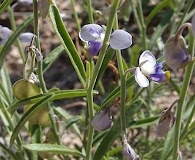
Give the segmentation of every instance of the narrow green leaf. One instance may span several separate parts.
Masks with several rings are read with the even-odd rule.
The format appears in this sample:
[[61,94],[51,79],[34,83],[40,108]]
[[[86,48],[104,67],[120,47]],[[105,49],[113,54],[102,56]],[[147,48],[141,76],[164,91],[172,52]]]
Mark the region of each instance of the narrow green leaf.
[[40,100],[35,104],[22,116],[20,120],[17,124],[13,131],[13,135],[12,133],[10,141],[10,146],[12,146],[14,141],[16,138],[19,132],[24,125],[28,120],[32,114],[36,111],[44,104],[51,100],[51,99],[54,95],[55,94],[48,93],[45,97]]
[[4,12],[13,1],[14,0],[4,0],[2,4],[0,6],[0,15]]
[[31,144],[23,145],[24,148],[31,151],[40,152],[46,152],[58,154],[62,154],[69,155],[78,156],[83,158],[85,157],[82,153],[75,149],[70,148],[62,145],[52,144],[41,144],[35,143],[37,144]]
[[43,73],[45,73],[49,68],[57,59],[58,57],[59,59],[59,56],[63,53],[64,49],[65,48],[61,45],[59,46],[49,53],[45,59],[43,61]]
[[135,121],[135,124],[130,128],[141,128],[149,126],[157,121],[155,120],[158,120],[159,116],[153,116],[155,117],[151,117],[143,119],[142,119]]
[[[120,94],[120,86],[119,86],[113,90],[104,100],[104,101],[101,106],[100,109],[100,110],[105,107],[106,107],[114,101]],[[134,77],[135,76],[131,76],[131,77],[127,79],[126,84],[127,89],[128,87],[133,86],[131,85],[135,82]]]
[[0,70],[0,75],[2,84],[1,82],[1,84],[3,88],[5,97],[8,103],[8,104],[12,104],[11,103],[13,99],[12,87],[10,78],[8,72],[8,71],[5,65],[4,64]]
[[1,143],[0,144],[0,148],[4,151],[5,151],[6,154],[10,156],[13,160],[19,160],[17,156],[12,152],[13,151],[9,149],[11,148],[8,148]]
[[3,47],[0,53],[0,68],[1,68],[3,64],[4,58],[10,48],[10,47],[14,42],[23,30],[31,23],[33,19],[33,15],[31,15],[27,17],[22,24],[18,27],[17,28],[14,32],[10,37],[6,43]]
[[[118,137],[121,133],[120,119],[120,115],[116,120],[111,129],[107,132],[105,136],[102,140],[95,153],[94,156],[93,160],[100,160],[106,153],[112,144]],[[138,112],[142,105],[142,101],[140,100],[138,100],[136,101],[126,108],[125,114],[126,116],[126,126],[129,127],[133,125],[135,123],[132,120],[132,116],[137,112]]]
[[[69,98],[80,97],[86,96],[86,90],[82,89],[79,89],[75,90],[62,90],[54,92],[53,93],[55,94],[53,98],[51,99],[54,100]],[[97,91],[93,91],[93,94],[98,94],[98,93]]]
[[[71,119],[72,118],[71,115],[68,114],[65,110],[60,107],[55,107],[54,110],[58,115],[63,116],[61,117],[65,120]],[[72,126],[71,126],[75,133],[80,137],[81,137],[81,134],[79,128],[76,124],[72,124]]]
[[60,13],[57,7],[53,5],[51,5],[49,11],[49,15],[55,31],[62,44],[63,45],[65,50],[68,55],[73,66],[74,67],[77,74],[79,78],[83,85],[85,84],[85,71],[84,66],[79,55],[78,51],[77,51],[75,46],[68,32],[64,26],[64,24],[60,15]]
[[150,39],[150,43],[149,44],[148,49],[152,49],[152,48],[155,44],[158,38],[162,36],[163,33],[168,25],[171,18],[174,12],[175,11],[171,10],[167,12],[164,16],[164,17],[155,30],[155,31],[154,33]]

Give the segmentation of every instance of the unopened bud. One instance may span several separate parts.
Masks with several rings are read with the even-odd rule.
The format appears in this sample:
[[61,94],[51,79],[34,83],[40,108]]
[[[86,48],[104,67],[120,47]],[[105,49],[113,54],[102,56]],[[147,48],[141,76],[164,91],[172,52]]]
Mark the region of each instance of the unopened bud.
[[105,130],[110,128],[112,124],[112,120],[110,118],[109,114],[110,110],[109,109],[111,108],[108,108],[102,111],[100,111],[100,113],[94,117],[94,118],[91,123],[91,124],[96,130],[101,131]]
[[183,30],[187,27],[191,27],[191,24],[189,23],[184,23],[179,29],[177,33],[169,38],[166,43],[164,49],[166,63],[172,70],[177,71],[177,69],[182,68],[183,68],[187,65],[190,60],[190,55],[188,49],[186,47],[186,43],[182,35]]
[[176,118],[174,115],[175,114],[171,112],[172,107],[179,101],[177,100],[167,109],[166,109],[163,111],[162,112],[158,123],[157,130],[156,132],[158,137],[162,137],[166,136],[169,131],[173,126]]
[[125,133],[123,133],[122,138],[123,142],[122,147],[122,153],[124,157],[128,160],[141,160],[139,156],[140,155],[137,155],[130,145],[128,143],[126,138]]

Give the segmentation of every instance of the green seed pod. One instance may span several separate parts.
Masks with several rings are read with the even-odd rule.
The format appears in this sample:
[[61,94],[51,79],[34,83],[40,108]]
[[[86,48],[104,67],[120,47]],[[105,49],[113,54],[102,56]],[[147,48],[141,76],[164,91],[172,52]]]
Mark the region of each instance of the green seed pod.
[[13,88],[13,93],[14,95],[17,99],[22,100],[30,97],[35,96],[39,94],[40,94],[40,88],[35,84],[23,79],[20,80],[14,83]]
[[[41,126],[47,126],[49,124],[50,120],[48,112],[46,106],[43,106],[34,113],[33,114],[29,119],[29,122],[32,124],[37,124]],[[32,103],[31,105],[29,105],[25,106],[24,111],[25,114],[33,105]]]

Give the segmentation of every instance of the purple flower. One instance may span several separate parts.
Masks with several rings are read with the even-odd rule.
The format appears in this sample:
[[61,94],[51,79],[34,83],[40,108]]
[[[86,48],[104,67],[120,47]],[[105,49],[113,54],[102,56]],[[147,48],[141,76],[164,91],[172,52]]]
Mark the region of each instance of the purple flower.
[[[7,41],[11,35],[13,31],[6,27],[4,27],[0,25],[0,45],[4,45]],[[21,43],[25,43],[29,44],[31,41],[34,35],[35,34],[28,32],[24,32],[26,33],[21,33],[19,36],[19,41],[20,39]]]
[[139,65],[140,66],[136,67],[135,74],[135,79],[136,81],[140,87],[147,87],[149,85],[149,81],[148,78],[149,78],[155,82],[157,82],[159,83],[167,81],[170,77],[170,72],[168,71],[164,72],[162,69],[163,67],[162,63],[158,63],[157,64],[156,59],[152,53],[148,50],[145,50],[140,56],[139,61]]
[[9,28],[5,27],[4,27],[0,25],[0,45],[4,45],[7,41],[12,33],[12,32]]
[[[89,54],[92,56],[93,56],[97,55],[100,50],[102,46],[103,41],[105,36],[105,29],[99,25],[95,24],[87,24],[89,25],[84,25],[79,33],[79,36],[82,41],[86,42],[85,48],[87,49]],[[123,30],[116,30],[111,34],[109,43],[112,49],[121,50],[129,47],[132,43],[132,35],[127,32]]]

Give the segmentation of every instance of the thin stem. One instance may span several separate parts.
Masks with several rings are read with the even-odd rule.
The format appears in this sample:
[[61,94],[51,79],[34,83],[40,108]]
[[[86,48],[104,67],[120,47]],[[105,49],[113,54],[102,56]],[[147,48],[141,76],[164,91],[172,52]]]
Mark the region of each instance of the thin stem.
[[[173,155],[172,160],[176,160],[178,159],[179,145],[180,136],[181,128],[181,124],[183,112],[184,106],[186,104],[184,104],[187,94],[187,90],[191,79],[195,61],[191,60],[193,61],[190,61],[186,68],[185,74],[184,76],[184,80],[180,94],[179,101],[177,109],[176,118],[177,118],[175,126],[174,144],[173,147]],[[191,54],[191,56],[193,56],[194,50],[194,39],[192,35],[193,34],[190,34],[189,45],[189,50]]]
[[[92,76],[90,76],[90,80],[89,84],[87,88],[87,93],[89,117],[89,124],[92,120],[93,116],[93,96],[92,92],[98,76],[98,74],[102,65],[104,59],[110,36],[113,24],[113,20],[115,16],[116,12],[117,14],[117,9],[119,4],[119,0],[114,0],[112,4],[111,11],[110,9],[110,14],[107,25],[104,39],[101,50],[100,51],[96,65],[94,70]],[[93,137],[93,128],[90,124],[89,126],[87,140],[86,155],[86,159],[89,160],[91,159],[91,152]]]
[[[126,76],[124,71],[122,59],[121,52],[122,51],[118,50],[116,52],[118,66],[119,70],[120,80],[121,80],[120,85],[120,91],[121,89],[120,96],[120,112],[121,128],[121,133],[126,133],[126,123],[125,118],[126,120],[125,115],[125,109],[126,93],[126,83],[125,78]],[[118,29],[118,18],[116,13],[114,21],[114,28],[115,30]]]
[[91,0],[87,0],[87,6],[89,18],[89,23],[94,23],[93,12],[92,3],[91,5]]
[[[8,10],[8,13],[11,25],[13,31],[16,30],[16,25],[13,11],[11,7],[9,6],[7,10]],[[20,42],[18,38],[16,40],[16,44],[18,48],[20,56],[24,64],[25,60],[25,56]]]
[[143,49],[146,50],[147,49],[146,36],[146,26],[144,20],[142,9],[142,1],[140,0],[138,0],[138,13],[139,19],[138,20],[140,21],[141,27],[141,31],[140,31],[142,35],[142,37]]
[[75,22],[76,20],[77,30],[80,31],[81,29],[81,27],[79,21],[78,15],[75,9],[75,0],[71,0],[71,3],[73,11]]
[[[33,0],[33,4],[34,20],[34,33],[36,36],[36,46],[39,50],[39,52],[41,48],[40,47],[39,31],[38,16],[38,5],[37,0]],[[48,91],[46,87],[46,85],[43,75],[43,60],[39,60],[41,61],[38,61],[37,68],[37,74],[39,78],[40,84],[41,90],[42,88],[43,93],[47,93]],[[58,143],[59,145],[61,142],[58,134],[57,127],[57,126],[55,122],[53,110],[51,107],[49,101],[47,104],[47,110],[48,110],[51,123],[53,131],[53,132]]]

